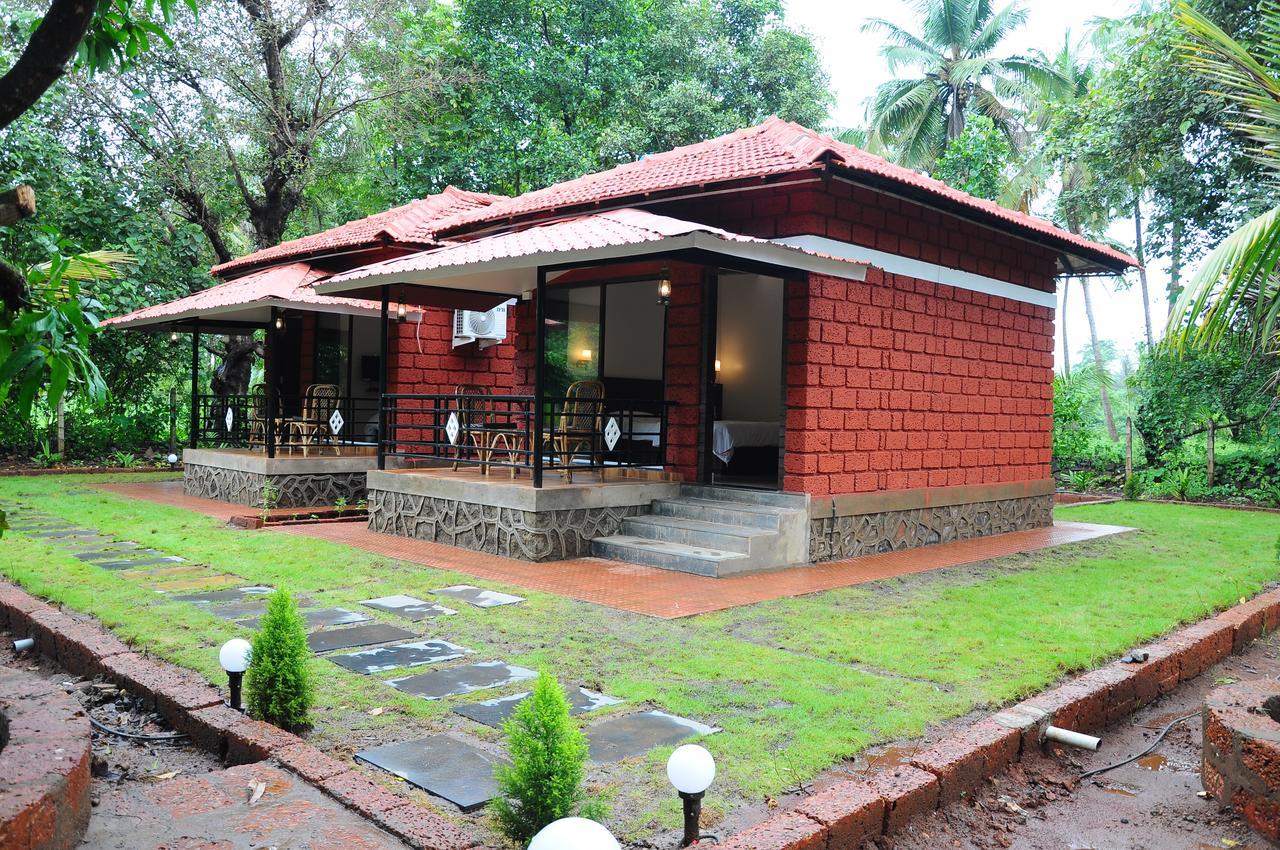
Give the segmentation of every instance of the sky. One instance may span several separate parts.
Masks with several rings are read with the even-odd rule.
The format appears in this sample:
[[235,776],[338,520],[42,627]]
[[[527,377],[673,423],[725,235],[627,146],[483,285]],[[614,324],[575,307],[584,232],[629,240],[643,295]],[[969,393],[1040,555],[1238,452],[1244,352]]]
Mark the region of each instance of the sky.
[[[903,0],[786,0],[786,22],[809,33],[818,48],[836,98],[831,117],[834,126],[864,126],[866,105],[879,84],[891,78],[887,64],[879,54],[882,34],[860,31],[868,17],[884,18],[913,32],[918,32],[914,1]],[[1030,13],[1027,25],[1010,36],[996,55],[1015,55],[1035,48],[1051,54],[1060,48],[1069,32],[1073,41],[1080,39],[1094,18],[1123,16],[1131,4],[1118,0],[1023,0]],[[1123,287],[1106,278],[1093,280],[1090,290],[1100,338],[1113,340],[1122,354],[1135,352],[1137,343],[1144,338],[1141,298],[1136,275],[1131,272]],[[1066,320],[1074,364],[1089,335],[1079,282],[1071,281]],[[1168,270],[1158,265],[1148,270],[1156,335],[1162,330],[1168,302],[1162,297]],[[1132,222],[1115,222],[1109,235],[1132,250]],[[1057,368],[1061,369],[1062,344],[1060,335],[1055,346]]]

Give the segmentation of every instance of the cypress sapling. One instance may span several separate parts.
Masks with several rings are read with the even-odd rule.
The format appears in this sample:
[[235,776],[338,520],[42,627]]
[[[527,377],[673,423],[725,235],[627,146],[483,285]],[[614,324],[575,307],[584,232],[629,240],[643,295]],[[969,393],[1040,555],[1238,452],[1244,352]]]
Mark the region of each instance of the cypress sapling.
[[258,631],[252,642],[252,652],[246,676],[245,690],[249,713],[254,717],[288,730],[308,725],[309,710],[313,703],[314,691],[310,668],[310,652],[307,642],[305,623],[292,596],[285,589],[277,589],[270,597]]

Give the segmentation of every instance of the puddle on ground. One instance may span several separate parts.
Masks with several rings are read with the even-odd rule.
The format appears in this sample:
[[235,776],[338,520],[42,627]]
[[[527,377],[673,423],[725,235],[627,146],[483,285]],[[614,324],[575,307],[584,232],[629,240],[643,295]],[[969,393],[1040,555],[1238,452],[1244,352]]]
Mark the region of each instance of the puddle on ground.
[[1118,795],[1128,797],[1137,797],[1138,791],[1135,787],[1118,784],[1112,785],[1104,786],[1100,789],[1105,793]]
[[864,754],[861,758],[868,770],[890,768],[897,767],[908,764],[918,751],[917,747],[901,747],[889,746],[878,752]]
[[1138,767],[1149,771],[1158,772],[1168,769],[1168,759],[1157,753],[1153,753],[1136,760],[1135,763]]

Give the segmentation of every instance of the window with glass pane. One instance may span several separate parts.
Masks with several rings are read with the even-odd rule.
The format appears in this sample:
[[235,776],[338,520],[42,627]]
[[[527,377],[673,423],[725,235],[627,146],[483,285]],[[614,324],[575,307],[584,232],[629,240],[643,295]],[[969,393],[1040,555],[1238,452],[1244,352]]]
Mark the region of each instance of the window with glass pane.
[[600,374],[601,328],[601,307],[602,287],[597,285],[574,287],[553,287],[548,288],[546,316],[546,392],[548,396],[563,396],[569,385],[576,381],[598,379]]

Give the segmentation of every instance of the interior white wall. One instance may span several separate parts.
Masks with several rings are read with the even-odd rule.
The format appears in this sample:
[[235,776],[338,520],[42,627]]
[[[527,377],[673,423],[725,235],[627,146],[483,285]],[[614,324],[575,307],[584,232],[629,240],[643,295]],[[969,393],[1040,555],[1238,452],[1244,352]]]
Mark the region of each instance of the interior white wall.
[[781,279],[756,275],[720,275],[718,297],[717,357],[722,365],[717,379],[723,387],[723,418],[732,420],[779,421],[782,380],[783,287]]
[[664,310],[657,302],[657,281],[642,281],[633,283],[608,284],[605,299],[605,328],[603,374],[609,377],[662,380],[664,332]]
[[[351,373],[353,386],[349,389],[344,387],[344,393],[356,398],[377,398],[378,386],[377,380],[369,381],[361,381],[361,359],[365,356],[379,356],[381,348],[380,327],[380,319],[372,317],[355,316],[353,326],[353,336],[351,348]],[[342,317],[342,325],[344,336],[346,329],[346,317]],[[346,379],[345,370],[342,379],[344,384]]]

